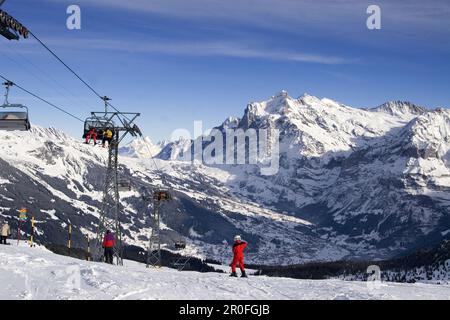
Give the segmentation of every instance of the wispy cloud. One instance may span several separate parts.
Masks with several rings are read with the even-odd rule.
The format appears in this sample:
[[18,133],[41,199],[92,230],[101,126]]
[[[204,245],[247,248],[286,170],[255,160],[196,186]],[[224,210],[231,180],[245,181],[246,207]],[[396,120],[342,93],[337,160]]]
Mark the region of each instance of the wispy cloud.
[[123,42],[119,42],[111,40],[96,40],[91,42],[91,47],[95,49],[118,50],[122,50],[146,53],[158,53],[180,55],[205,56],[218,56],[242,58],[252,58],[302,62],[309,63],[332,64],[342,64],[355,62],[351,60],[339,57],[310,53],[295,52],[284,50],[275,50],[270,48],[254,47],[237,42],[227,41],[197,41],[161,42],[151,41],[144,43],[128,43],[124,46]]
[[[288,29],[293,32],[301,32],[305,28],[320,28],[332,32],[343,33],[353,31],[356,24],[362,31],[365,26],[362,22],[367,18],[366,11],[367,7],[372,4],[379,4],[382,8],[383,18],[386,23],[403,29],[432,30],[439,32],[450,33],[450,0],[405,0],[401,1],[383,0],[325,0],[317,1],[311,0],[188,0],[84,0],[77,0],[78,4],[96,6],[106,8],[112,8],[172,16],[187,19],[203,19],[227,21],[273,28]],[[71,2],[66,0],[49,0],[56,2]]]
[[165,41],[152,39],[127,41],[113,39],[99,38],[84,38],[75,39],[59,38],[47,38],[45,42],[53,48],[64,48],[72,50],[80,50],[84,51],[95,50],[134,53],[163,54],[193,56],[210,56],[240,58],[247,58],[297,62],[308,63],[327,64],[331,65],[336,64],[347,64],[356,63],[357,60],[335,56],[291,51],[287,50],[277,50],[270,48],[252,46],[238,42],[228,41]]

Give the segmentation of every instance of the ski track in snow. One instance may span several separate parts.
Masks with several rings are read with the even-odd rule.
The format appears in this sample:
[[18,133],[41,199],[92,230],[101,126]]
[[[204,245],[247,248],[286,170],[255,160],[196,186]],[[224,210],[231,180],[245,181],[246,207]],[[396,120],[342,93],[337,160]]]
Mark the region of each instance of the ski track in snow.
[[[2,286],[0,293],[0,299],[113,299],[117,300],[132,299],[166,300],[171,299],[201,300],[206,299],[240,300],[245,299],[253,300],[276,299],[336,299],[340,300],[353,299],[450,299],[450,286],[446,285],[382,283],[381,288],[373,289],[365,283],[336,280],[304,280],[250,276],[246,279],[238,278],[230,278],[227,274],[211,273],[183,272],[165,268],[157,269],[146,269],[145,265],[130,261],[125,261],[125,267],[110,266],[105,264],[83,261],[67,257],[56,255],[41,247],[12,246],[0,246],[0,282]],[[75,289],[70,286],[72,277],[79,275],[80,287]]]

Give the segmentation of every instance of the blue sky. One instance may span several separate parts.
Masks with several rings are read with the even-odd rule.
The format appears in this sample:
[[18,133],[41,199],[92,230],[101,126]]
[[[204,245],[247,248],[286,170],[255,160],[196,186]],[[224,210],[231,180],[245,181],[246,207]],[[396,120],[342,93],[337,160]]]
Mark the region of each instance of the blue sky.
[[[415,0],[392,1],[338,0],[311,1],[307,0],[102,0],[7,0],[1,8],[18,19],[46,43],[98,91],[111,97],[114,105],[124,111],[137,111],[143,113],[139,123],[146,134],[154,140],[166,139],[177,127],[193,130],[193,120],[203,120],[205,129],[219,124],[229,116],[242,116],[247,102],[264,100],[283,89],[296,98],[306,92],[321,97],[327,97],[355,107],[373,107],[389,100],[406,100],[430,107],[450,106],[450,2],[446,0],[423,1]],[[1,39],[0,44],[0,73],[51,101],[70,110],[79,117],[86,117],[92,109],[102,110],[100,101],[32,39],[11,42]],[[30,106],[32,121],[40,125],[60,128],[75,136],[80,135],[81,124],[24,94],[14,91],[11,100],[24,102]],[[68,4],[78,4],[82,11],[82,29],[74,31],[66,29],[67,9]],[[369,4],[378,4],[382,11],[382,30],[371,31],[366,28],[367,10]]]

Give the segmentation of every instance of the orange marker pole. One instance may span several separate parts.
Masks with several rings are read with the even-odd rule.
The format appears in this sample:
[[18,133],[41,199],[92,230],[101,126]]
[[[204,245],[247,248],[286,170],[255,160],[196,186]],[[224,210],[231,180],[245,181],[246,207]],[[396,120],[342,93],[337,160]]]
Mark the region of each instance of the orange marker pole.
[[31,222],[31,228],[30,243],[30,247],[33,247],[34,236],[35,222],[34,216],[33,215]]

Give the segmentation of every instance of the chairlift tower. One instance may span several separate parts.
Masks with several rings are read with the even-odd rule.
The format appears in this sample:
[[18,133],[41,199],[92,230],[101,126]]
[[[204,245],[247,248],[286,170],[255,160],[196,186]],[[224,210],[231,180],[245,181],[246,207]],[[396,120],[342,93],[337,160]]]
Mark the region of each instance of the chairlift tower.
[[150,236],[148,249],[147,256],[147,268],[152,267],[161,267],[162,262],[161,255],[161,249],[160,226],[160,207],[163,202],[169,201],[172,199],[171,194],[166,190],[160,189],[153,192],[153,201],[152,224],[152,231]]
[[101,124],[105,127],[95,129],[100,130],[110,129],[114,133],[108,148],[108,163],[105,181],[102,204],[97,232],[96,239],[92,253],[94,261],[103,261],[102,241],[107,230],[113,231],[115,238],[114,255],[117,265],[123,265],[123,248],[120,207],[118,169],[119,157],[119,143],[129,134],[135,137],[143,135],[140,130],[134,122],[140,115],[139,113],[103,112],[92,112],[92,118],[97,120],[97,123]]

